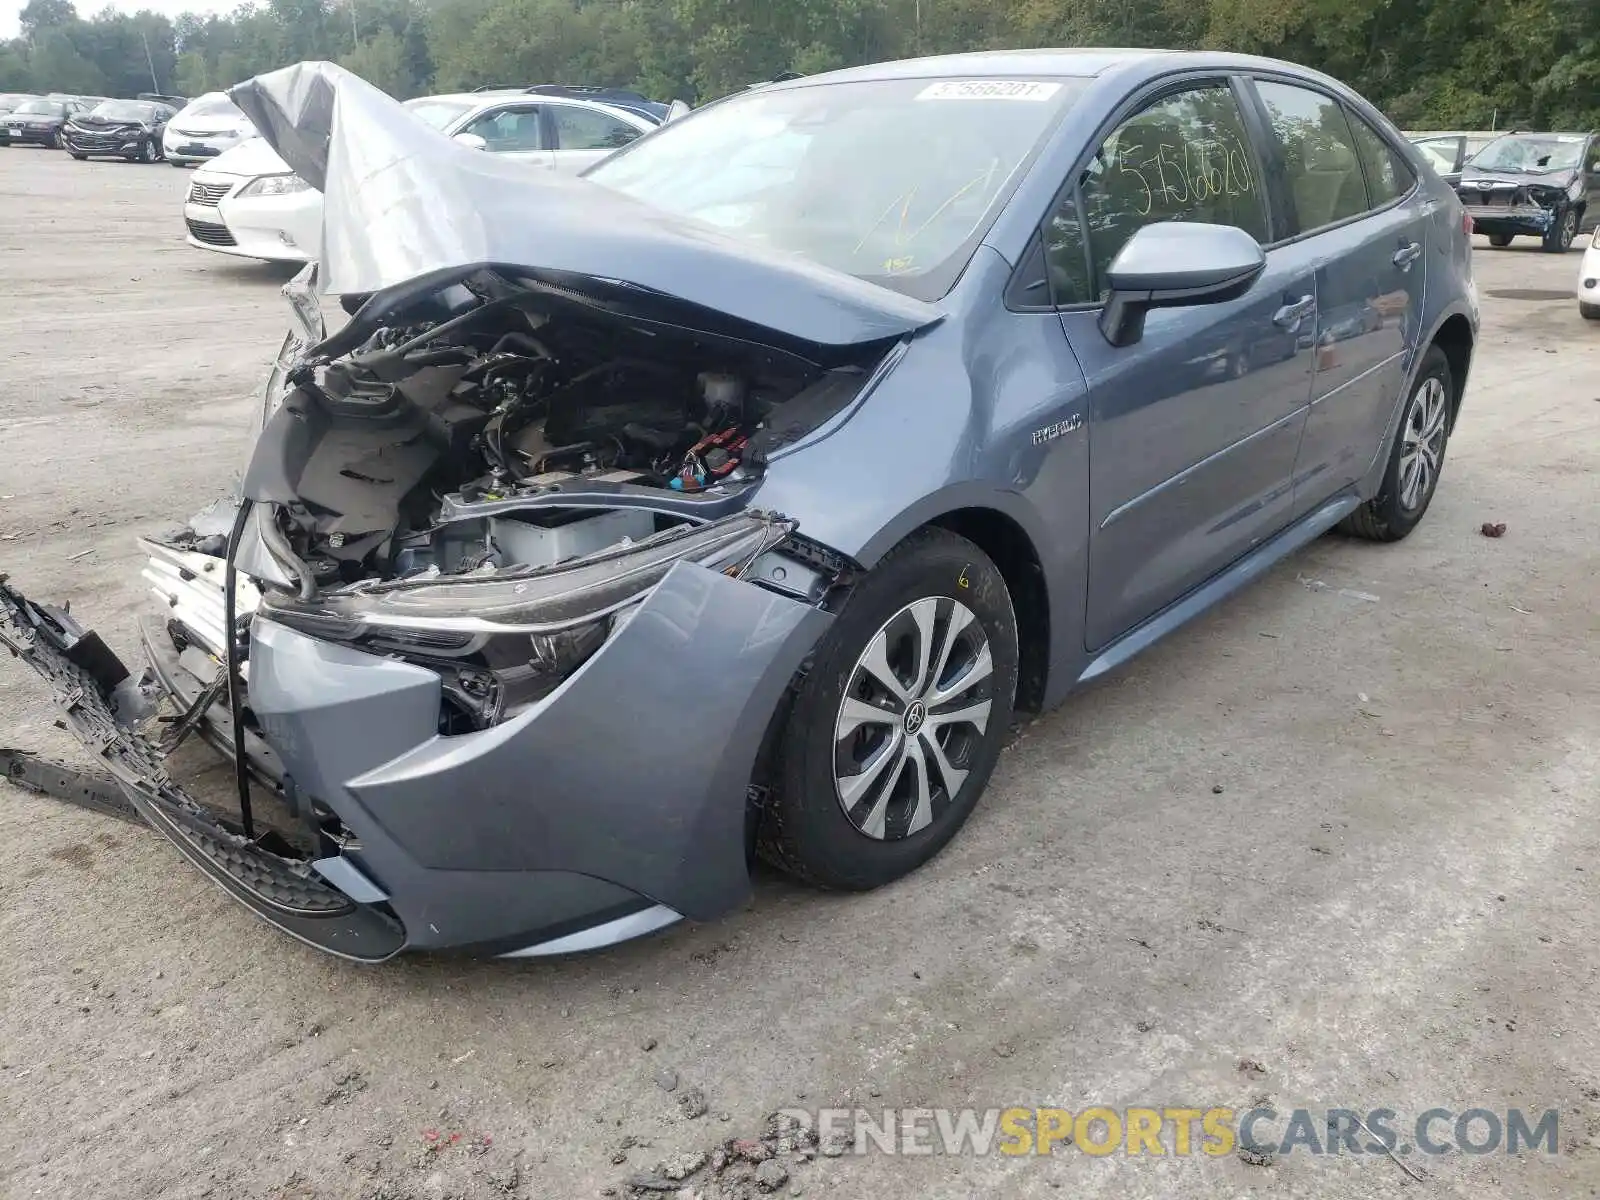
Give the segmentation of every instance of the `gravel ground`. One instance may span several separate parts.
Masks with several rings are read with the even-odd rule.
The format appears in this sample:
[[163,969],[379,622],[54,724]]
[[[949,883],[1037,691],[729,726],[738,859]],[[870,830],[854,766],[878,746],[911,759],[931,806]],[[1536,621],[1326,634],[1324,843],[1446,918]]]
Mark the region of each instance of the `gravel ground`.
[[[1560,1109],[1560,1154],[1245,1158],[850,1156],[793,1156],[728,1168],[755,1189],[893,1200],[977,1196],[1389,1196],[1415,1184],[1443,1196],[1580,1196],[1600,1187],[1599,855],[1600,677],[1596,609],[1600,338],[1567,296],[1578,261],[1479,242],[1484,341],[1440,491],[1422,528],[1396,547],[1324,538],[1244,594],[1031,726],[1003,758],[984,805],[945,855],[909,880],[865,897],[828,897],[767,877],[747,911],[585,960],[517,965],[417,959],[365,970],[325,958],[272,932],[208,884],[154,834],[0,787],[0,1189],[5,1197],[583,1197],[664,1165],[675,1175],[729,1138],[755,1136],[779,1106],[1196,1105],[1423,1109]],[[187,515],[224,488],[243,460],[247,419],[284,326],[282,271],[186,248],[178,208],[187,173],[0,150],[0,270],[0,565],[39,598],[69,598],[114,645],[128,646],[144,597],[132,537]],[[0,743],[71,755],[36,679],[0,662]]]

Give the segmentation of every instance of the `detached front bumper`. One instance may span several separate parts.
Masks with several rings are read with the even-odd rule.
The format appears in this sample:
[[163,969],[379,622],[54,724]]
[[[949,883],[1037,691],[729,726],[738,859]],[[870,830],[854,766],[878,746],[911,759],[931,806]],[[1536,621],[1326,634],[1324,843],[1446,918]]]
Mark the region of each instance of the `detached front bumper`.
[[[767,725],[793,675],[832,619],[815,605],[681,561],[598,651],[544,700],[500,725],[463,735],[441,736],[439,676],[423,667],[311,637],[258,615],[252,627],[248,668],[247,753],[258,777],[281,784],[287,805],[310,822],[332,813],[338,837],[323,837],[319,855],[278,854],[248,841],[171,781],[151,744],[116,725],[106,696],[59,654],[34,652],[29,664],[55,683],[74,732],[101,755],[142,815],[220,886],[282,931],[334,954],[375,962],[403,950],[457,950],[515,956],[572,952],[612,944],[687,917],[710,920],[749,896],[746,844],[747,790]],[[146,624],[147,649],[166,693],[184,708],[206,683],[206,654],[174,646],[168,627]],[[219,749],[232,745],[225,704],[200,731]],[[188,605],[196,579],[179,591]]]

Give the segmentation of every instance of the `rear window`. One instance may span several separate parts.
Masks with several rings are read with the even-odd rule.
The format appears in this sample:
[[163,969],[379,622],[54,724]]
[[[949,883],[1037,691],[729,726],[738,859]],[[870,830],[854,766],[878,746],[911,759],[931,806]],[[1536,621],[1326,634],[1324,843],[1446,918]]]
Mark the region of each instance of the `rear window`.
[[444,101],[426,98],[422,98],[405,103],[405,107],[414,115],[435,129],[443,130],[470,111],[476,106],[468,103]]

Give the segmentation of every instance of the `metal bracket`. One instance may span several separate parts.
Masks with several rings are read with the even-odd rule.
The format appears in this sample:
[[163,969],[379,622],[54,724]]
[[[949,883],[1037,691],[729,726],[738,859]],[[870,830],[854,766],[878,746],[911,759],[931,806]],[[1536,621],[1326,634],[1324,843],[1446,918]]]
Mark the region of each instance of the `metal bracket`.
[[0,777],[23,789],[95,812],[142,825],[144,821],[115,780],[108,775],[81,769],[19,749],[0,747]]

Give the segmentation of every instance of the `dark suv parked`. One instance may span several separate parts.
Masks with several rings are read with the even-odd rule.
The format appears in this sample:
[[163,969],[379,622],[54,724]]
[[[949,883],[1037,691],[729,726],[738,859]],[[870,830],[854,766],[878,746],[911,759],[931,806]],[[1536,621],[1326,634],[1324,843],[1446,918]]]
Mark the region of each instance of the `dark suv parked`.
[[1547,252],[1565,253],[1578,233],[1593,228],[1600,219],[1600,136],[1595,133],[1548,133],[1516,132],[1495,139],[1464,164],[1456,190],[1479,232],[1487,235],[1493,246],[1506,247],[1515,236],[1538,236]]

